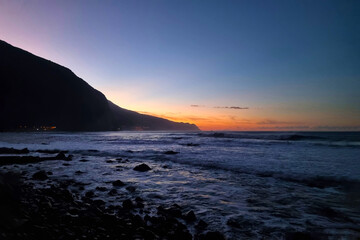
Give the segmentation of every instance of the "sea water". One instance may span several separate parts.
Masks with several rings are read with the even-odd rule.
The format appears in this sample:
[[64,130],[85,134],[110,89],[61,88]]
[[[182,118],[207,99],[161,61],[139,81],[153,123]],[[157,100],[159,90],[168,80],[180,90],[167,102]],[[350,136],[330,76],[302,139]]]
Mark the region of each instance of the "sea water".
[[[196,216],[209,224],[208,229],[223,231],[229,239],[257,239],[261,238],[278,239],[284,238],[286,232],[319,232],[331,238],[357,239],[360,235],[360,132],[187,132],[100,132],[92,133],[40,132],[38,133],[0,133],[0,147],[27,148],[31,151],[40,150],[63,150],[74,156],[69,166],[62,161],[49,161],[28,165],[13,165],[4,167],[6,171],[24,171],[33,172],[40,169],[54,172],[52,178],[75,179],[85,184],[85,189],[81,194],[93,189],[96,193],[95,198],[101,199],[110,205],[118,205],[130,195],[139,196],[145,199],[149,207],[155,207],[159,205],[169,206],[175,203],[180,205],[186,210],[194,210]],[[111,189],[111,182],[118,179],[136,188],[136,192],[130,193],[124,188],[119,190],[117,196],[110,196],[105,192],[97,192],[95,187],[104,187]],[[145,163],[153,169],[148,172],[136,172],[132,168],[140,163]],[[31,152],[27,155],[48,155],[43,153]],[[173,151],[178,154],[164,154],[168,151]],[[195,228],[190,227],[191,231],[196,232]]]

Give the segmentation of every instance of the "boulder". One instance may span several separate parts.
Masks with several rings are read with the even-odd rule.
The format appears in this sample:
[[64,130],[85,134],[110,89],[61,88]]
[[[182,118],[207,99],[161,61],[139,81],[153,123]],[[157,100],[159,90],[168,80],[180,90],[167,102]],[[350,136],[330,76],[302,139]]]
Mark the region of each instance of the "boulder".
[[108,195],[113,196],[117,195],[117,190],[115,189],[111,189],[108,193]]
[[135,166],[133,170],[143,172],[151,170],[151,168],[146,164],[142,163],[142,164]]
[[132,193],[133,191],[134,193],[136,189],[137,188],[133,186],[130,186],[126,187],[126,189],[127,190]]
[[132,203],[131,199],[126,199],[128,200],[124,200],[122,204],[123,208],[126,209],[132,209],[134,206],[133,201]]
[[36,172],[34,175],[33,173],[32,179],[37,180],[43,181],[49,178],[48,177],[48,176],[46,172],[44,171],[40,171]]
[[216,231],[209,231],[211,232],[207,232],[204,237],[203,239],[206,240],[225,240],[225,237],[220,232]]
[[203,220],[199,220],[198,224],[194,227],[197,227],[195,228],[201,230],[207,228],[208,224],[204,221]]
[[193,222],[197,219],[196,218],[195,214],[192,210],[188,212],[184,217],[184,219],[188,222]]
[[179,153],[180,152],[170,151],[165,151],[164,154],[169,155],[174,155]]
[[115,180],[117,181],[112,182],[112,185],[118,187],[124,186],[126,184],[124,183],[120,180]]
[[0,148],[0,154],[25,154],[29,153],[29,150],[26,148],[22,149],[18,149],[10,148],[9,148],[4,147]]

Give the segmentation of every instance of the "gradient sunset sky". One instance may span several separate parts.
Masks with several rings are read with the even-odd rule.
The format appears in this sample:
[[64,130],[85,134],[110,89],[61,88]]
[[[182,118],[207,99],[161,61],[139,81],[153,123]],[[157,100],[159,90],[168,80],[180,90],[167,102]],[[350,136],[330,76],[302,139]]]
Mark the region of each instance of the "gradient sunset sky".
[[168,0],[120,1],[62,1],[0,0],[0,39],[71,69],[74,73],[105,94],[108,99],[125,108],[178,121],[195,123],[203,130],[360,130],[360,0],[320,1],[255,1]]

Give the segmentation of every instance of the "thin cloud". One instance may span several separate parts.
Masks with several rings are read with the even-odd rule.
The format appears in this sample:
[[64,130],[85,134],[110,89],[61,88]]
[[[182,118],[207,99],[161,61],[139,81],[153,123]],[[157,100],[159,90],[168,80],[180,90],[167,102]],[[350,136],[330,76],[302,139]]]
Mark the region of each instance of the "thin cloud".
[[[226,109],[242,110],[250,109],[248,108],[250,107],[246,107],[232,106],[215,106],[211,108]],[[190,107],[199,108],[201,107],[202,108],[208,107],[204,105],[193,104],[191,105],[190,106]]]
[[226,109],[230,109],[241,110],[245,110],[249,109],[249,107],[245,107],[233,106],[216,106],[212,108]]
[[289,124],[287,125],[302,124],[298,122],[281,121],[270,119],[267,119],[257,122],[258,125],[284,125]]
[[260,127],[257,129],[268,130],[274,129],[281,130],[291,130],[306,129],[311,129],[311,127],[307,126],[277,126],[271,127],[267,126],[265,127]]
[[194,105],[190,105],[190,107],[196,107],[194,108],[201,107],[207,107],[203,105],[192,104]]

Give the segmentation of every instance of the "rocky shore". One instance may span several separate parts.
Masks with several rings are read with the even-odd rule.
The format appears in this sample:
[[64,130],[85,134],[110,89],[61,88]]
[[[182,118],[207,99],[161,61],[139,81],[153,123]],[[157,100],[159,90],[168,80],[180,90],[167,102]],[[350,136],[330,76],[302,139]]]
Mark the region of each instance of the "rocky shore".
[[[186,171],[168,162],[161,162],[162,156],[171,157],[183,154],[165,149],[155,156],[159,160],[155,163],[151,161],[152,155],[137,159],[132,157],[135,153],[126,148],[122,149],[125,154],[101,154],[101,150],[95,149],[76,151],[65,148],[61,150],[54,148],[43,148],[41,144],[37,147],[19,149],[0,147],[0,240],[17,239],[140,239],[218,240],[229,239],[284,239],[288,240],[305,239],[358,239],[359,231],[357,215],[359,203],[358,184],[343,182],[343,189],[339,187],[339,183],[319,178],[314,181],[302,183],[287,181],[285,185],[289,192],[280,191],[283,186],[277,186],[268,192],[264,187],[272,187],[266,182],[272,180],[266,175],[258,176],[246,196],[246,205],[243,209],[248,209],[249,213],[237,214],[228,213],[231,217],[218,213],[210,216],[203,213],[209,209],[202,198],[193,198],[197,193],[190,190],[201,191],[204,185],[192,185],[185,181],[183,175],[173,176],[179,172],[194,177],[200,177],[203,184],[212,184],[224,175],[212,176],[209,180],[204,180],[205,175],[191,171]],[[339,194],[329,199],[342,201],[340,205],[334,205],[310,195],[313,191],[317,194],[324,194],[322,189],[329,190],[326,186],[332,186]],[[263,220],[274,216],[283,224],[291,223],[287,227],[267,226]],[[295,224],[301,224],[300,208],[305,208],[304,213],[313,218],[305,222],[306,228],[295,228]],[[208,189],[210,194],[221,196],[220,200],[227,204],[226,199],[220,194],[214,193],[214,185],[210,185]],[[352,214],[336,207],[346,206],[352,204],[355,210]],[[295,192],[296,188],[304,188],[308,195],[301,196]],[[255,180],[250,176],[245,174],[238,183]],[[217,202],[210,211],[216,208],[225,207]],[[166,191],[158,183],[162,181],[166,182]],[[238,193],[239,198],[244,196]],[[344,191],[346,195],[339,192]]]
[[[76,180],[76,176],[72,179],[67,180],[51,178],[51,182],[46,180],[51,176],[52,172],[42,170],[32,174],[30,182],[23,176],[27,173],[15,173],[11,167],[12,162],[18,164],[32,163],[51,160],[66,161],[71,161],[71,156],[67,156],[63,153],[56,153],[56,156],[43,158],[27,156],[0,157],[0,165],[10,165],[0,171],[0,209],[1,213],[0,224],[0,239],[150,239],[177,239],[181,240],[194,239],[204,240],[219,239],[225,239],[222,233],[209,230],[205,221],[198,219],[193,211],[184,211],[180,205],[174,204],[170,206],[159,206],[155,209],[150,209],[144,199],[138,196],[134,198],[130,193],[129,198],[115,204],[108,204],[101,200],[94,198],[94,191],[89,191],[84,195],[70,189],[84,189],[83,183]],[[96,191],[103,192],[108,191],[109,196],[117,194],[116,187],[121,187],[125,185],[120,179],[112,183],[114,189],[97,188]],[[2,152],[21,153],[28,153],[28,150],[3,149]],[[142,164],[133,169],[137,171],[146,171],[150,169],[146,164]],[[126,189],[130,192],[134,190],[129,185]],[[41,187],[35,186],[37,182],[42,182]]]

